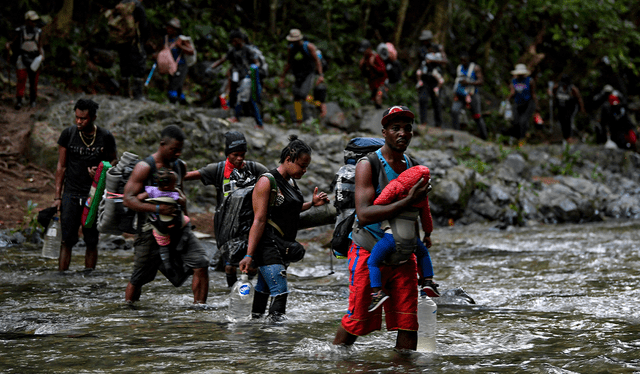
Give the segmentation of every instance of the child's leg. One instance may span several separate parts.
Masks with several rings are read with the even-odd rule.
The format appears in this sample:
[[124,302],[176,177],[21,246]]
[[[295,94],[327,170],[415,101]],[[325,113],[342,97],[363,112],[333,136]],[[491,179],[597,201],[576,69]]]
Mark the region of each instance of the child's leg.
[[422,241],[418,237],[417,239],[418,247],[416,251],[416,256],[418,260],[418,264],[421,269],[424,279],[432,279],[434,274],[432,263],[430,257],[428,250]]
[[370,284],[374,292],[379,291],[382,286],[380,266],[386,257],[395,251],[395,242],[392,234],[384,234],[383,238],[377,242],[373,249],[367,262],[369,269]]
[[153,228],[153,234],[155,239],[159,246],[159,252],[166,271],[169,272],[171,271],[171,267],[169,251],[170,239],[170,235],[161,233],[155,228]]

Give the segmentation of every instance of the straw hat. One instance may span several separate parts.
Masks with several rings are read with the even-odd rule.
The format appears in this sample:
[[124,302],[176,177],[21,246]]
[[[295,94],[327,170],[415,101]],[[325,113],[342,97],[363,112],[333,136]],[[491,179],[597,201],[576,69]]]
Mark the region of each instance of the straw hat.
[[530,71],[527,68],[525,64],[518,64],[515,66],[515,70],[512,70],[511,73],[513,75],[526,75],[526,76],[530,75]]
[[180,20],[176,18],[173,18],[166,24],[178,30],[181,30],[181,25]]
[[35,11],[31,10],[25,13],[25,20],[28,20],[35,21],[40,19],[38,15]]
[[423,30],[419,38],[420,41],[433,39],[433,33],[429,30]]
[[287,35],[286,40],[291,42],[298,41],[303,39],[303,35],[302,35],[300,30],[298,29],[291,29],[288,36]]

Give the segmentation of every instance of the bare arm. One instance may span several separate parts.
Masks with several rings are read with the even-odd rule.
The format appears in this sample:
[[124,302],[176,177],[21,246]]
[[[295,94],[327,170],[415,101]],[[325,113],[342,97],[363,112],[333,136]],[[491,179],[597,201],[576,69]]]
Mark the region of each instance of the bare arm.
[[512,82],[510,82],[509,89],[510,87],[510,92],[506,100],[507,101],[511,100],[515,95],[515,88]]
[[308,44],[309,52],[314,59],[316,64],[316,68],[319,75],[316,84],[321,84],[324,80],[323,74],[322,65],[321,61],[317,54],[317,49],[314,44],[310,43]]
[[214,69],[226,61],[226,55],[225,55],[213,63],[210,67],[210,69]]
[[200,171],[190,171],[184,176],[183,180],[186,181],[195,180],[199,180],[201,179],[201,175]]
[[124,206],[137,212],[148,212],[146,213],[156,212],[157,207],[159,207],[159,213],[165,215],[172,215],[175,211],[175,205],[163,204],[156,205],[142,201],[137,197],[144,189],[145,182],[149,175],[151,168],[146,162],[139,162],[135,167],[125,187],[124,191],[123,202]]
[[176,46],[181,49],[182,52],[187,55],[192,55],[196,52],[195,51],[191,44],[188,40],[184,40],[180,38],[179,37],[177,43],[176,41]]
[[573,90],[574,96],[577,98],[581,112],[586,113],[583,100],[581,94],[579,90],[575,85],[573,88]]
[[471,83],[473,84],[471,85],[480,86],[484,84],[484,78],[483,74],[482,69],[480,66],[476,65],[474,70],[475,70],[476,77],[476,81]]
[[64,147],[59,145],[59,154],[58,161],[56,169],[55,182],[55,187],[54,204],[51,206],[56,206],[60,210],[61,201],[61,197],[63,190],[63,185],[65,176],[67,159],[67,149]]
[[369,162],[366,160],[358,163],[356,167],[356,174],[355,181],[356,189],[355,198],[356,212],[359,222],[363,226],[389,219],[394,217],[407,207],[423,200],[427,195],[429,185],[423,178],[411,188],[407,197],[387,205],[373,205],[376,193],[372,181],[372,170]]
[[240,261],[239,265],[241,272],[246,272],[250,266],[253,259],[249,256],[254,256],[265,229],[268,218],[268,214],[270,191],[271,182],[265,177],[261,177],[256,184],[252,196],[252,200],[254,215],[254,219],[249,234],[248,241],[247,256]]
[[538,99],[536,92],[536,84],[534,79],[532,78],[531,77],[530,83],[531,95],[535,103],[537,112],[538,111],[540,111],[540,109]]

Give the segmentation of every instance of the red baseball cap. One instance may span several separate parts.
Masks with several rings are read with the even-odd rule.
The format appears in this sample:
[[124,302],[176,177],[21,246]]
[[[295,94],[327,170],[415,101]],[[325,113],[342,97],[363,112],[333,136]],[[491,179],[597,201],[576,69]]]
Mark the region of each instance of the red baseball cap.
[[410,119],[412,124],[415,117],[414,113],[406,106],[394,106],[389,108],[383,113],[383,117],[381,121],[382,126],[385,127],[393,118],[400,117],[405,117]]
[[619,105],[620,103],[620,98],[617,96],[613,94],[610,94],[608,100],[611,106]]

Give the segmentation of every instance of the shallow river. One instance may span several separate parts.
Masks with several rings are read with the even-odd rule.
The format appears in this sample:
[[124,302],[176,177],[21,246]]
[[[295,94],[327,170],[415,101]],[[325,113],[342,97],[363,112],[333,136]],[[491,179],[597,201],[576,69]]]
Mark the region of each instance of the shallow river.
[[44,260],[36,248],[0,248],[0,373],[352,373],[356,372],[393,373],[445,372],[452,373],[640,373],[640,221],[558,226],[548,226],[500,231],[481,226],[436,229],[431,254],[441,290],[463,287],[478,304],[466,306],[439,305],[436,352],[401,355],[393,351],[395,333],[377,332],[359,339],[351,350],[335,348],[330,344],[347,305],[346,268],[343,260],[333,260],[334,275],[330,273],[328,252],[311,243],[304,261],[290,267],[290,295],[287,312],[289,319],[277,325],[261,321],[234,325],[226,321],[227,291],[223,273],[212,271],[207,305],[194,307],[189,282],[177,289],[159,275],[155,281],[144,287],[141,301],[133,309],[123,303],[124,290],[130,275],[133,251],[101,251],[97,270],[90,274],[82,274],[83,254],[74,253],[70,274],[58,275],[56,260]]

